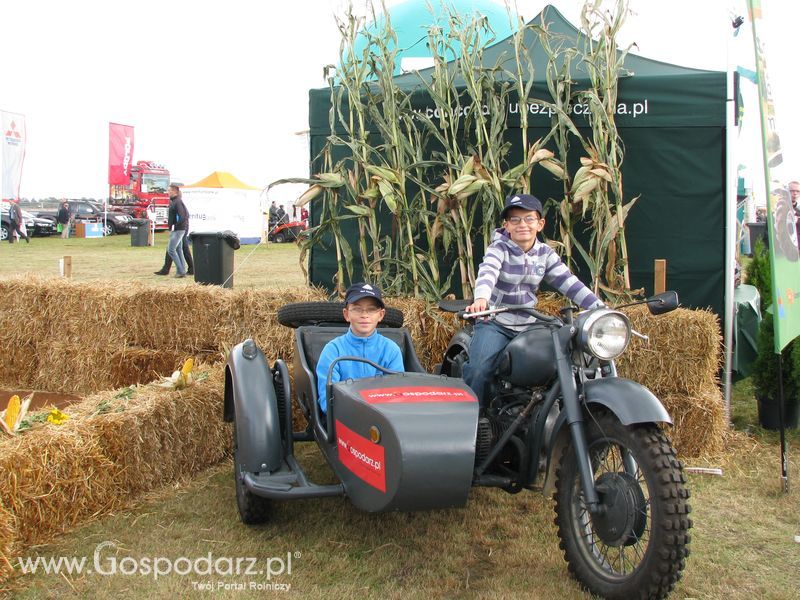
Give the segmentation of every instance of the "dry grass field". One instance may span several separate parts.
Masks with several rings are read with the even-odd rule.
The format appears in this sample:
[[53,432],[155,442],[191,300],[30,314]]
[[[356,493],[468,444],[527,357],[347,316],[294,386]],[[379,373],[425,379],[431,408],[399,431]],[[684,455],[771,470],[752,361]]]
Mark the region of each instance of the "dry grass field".
[[[136,281],[159,286],[190,285],[191,277],[182,280],[174,278],[174,267],[170,276],[158,276],[153,274],[163,266],[168,238],[167,233],[156,233],[154,247],[131,247],[129,235],[119,235],[97,239],[82,239],[74,238],[63,240],[57,236],[32,238],[31,243],[0,244],[0,277],[26,272],[46,276],[59,277],[59,259],[64,256],[72,256],[72,279],[76,281],[98,280],[127,282]],[[262,288],[279,284],[283,286],[303,286],[305,281],[299,262],[299,249],[292,243],[278,244],[242,245],[234,254],[234,275],[233,282],[235,288]]]
[[[110,515],[99,517],[43,546],[29,548],[22,558],[73,559],[86,561],[82,573],[62,562],[60,573],[45,573],[41,562],[37,574],[22,575],[19,563],[14,564],[16,575],[4,585],[7,596],[26,599],[73,598],[188,598],[210,593],[222,598],[246,598],[283,593],[312,598],[539,598],[580,599],[588,597],[569,576],[557,545],[551,499],[527,492],[512,496],[498,490],[474,489],[466,508],[416,513],[364,514],[344,499],[317,499],[275,505],[271,523],[256,527],[242,526],[237,515],[230,459],[204,472],[137,499]],[[689,474],[694,524],[691,552],[684,575],[672,598],[797,598],[800,567],[800,506],[797,489],[800,485],[800,431],[790,433],[793,493],[780,492],[777,435],[757,428],[752,390],[746,380],[736,386],[733,410],[734,427],[721,454],[690,460],[689,466],[722,468],[723,476]],[[58,257],[72,255],[75,280],[140,281],[159,286],[195,285],[190,281],[152,275],[162,262],[167,238],[161,234],[155,248],[130,248],[127,235],[101,240],[34,239],[31,244],[0,245],[0,278],[26,272],[57,277]],[[256,288],[304,284],[296,245],[244,246],[236,252],[235,287]],[[298,458],[318,484],[330,481],[332,475],[312,443],[298,446]],[[156,564],[172,569],[170,574],[157,573]]]

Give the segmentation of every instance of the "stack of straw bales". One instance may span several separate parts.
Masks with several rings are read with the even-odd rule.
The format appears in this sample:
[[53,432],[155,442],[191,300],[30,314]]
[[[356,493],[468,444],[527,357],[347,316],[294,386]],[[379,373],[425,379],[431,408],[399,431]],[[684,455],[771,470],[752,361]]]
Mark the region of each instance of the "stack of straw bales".
[[685,457],[721,451],[727,426],[723,399],[718,380],[721,364],[722,339],[717,317],[711,311],[679,309],[668,314],[652,317],[642,305],[626,310],[634,329],[648,336],[649,342],[634,338],[628,350],[618,362],[619,374],[644,384],[662,401],[672,417],[674,425],[670,434],[679,453]]
[[37,389],[69,393],[89,393],[152,380],[155,373],[173,372],[187,356],[200,357],[207,361],[221,360],[223,351],[248,337],[254,338],[272,360],[291,356],[293,331],[278,325],[275,314],[278,308],[286,303],[325,300],[325,293],[312,289],[295,289],[260,291],[236,291],[204,286],[184,286],[172,289],[157,289],[139,285],[121,287],[117,284],[86,284],[29,278],[0,281],[0,297],[4,297],[4,310],[0,312],[0,345],[5,351],[0,357],[0,387]]
[[[0,314],[0,345],[7,350],[0,358],[0,387],[23,387],[73,393],[88,393],[152,380],[157,373],[172,372],[188,355],[208,361],[221,360],[226,349],[252,336],[271,362],[280,357],[290,363],[293,352],[293,331],[277,323],[276,310],[287,303],[325,300],[325,293],[312,289],[228,290],[215,287],[190,286],[171,289],[95,284],[14,279],[0,283],[0,291],[7,307]],[[628,310],[635,328],[650,336],[648,343],[635,339],[620,363],[620,373],[649,387],[665,404],[675,420],[673,435],[677,447],[686,456],[719,449],[726,426],[723,405],[718,387],[721,342],[716,318],[711,312],[682,310],[652,318],[642,306]],[[386,303],[402,311],[422,364],[430,370],[438,363],[457,324],[455,316],[432,309],[424,300],[390,297]],[[545,312],[556,313],[561,300],[543,294],[539,308]]]
[[8,575],[11,558],[19,555],[23,548],[45,541],[50,537],[75,525],[124,505],[140,493],[165,485],[216,463],[230,452],[231,430],[221,419],[223,377],[220,368],[204,366],[197,370],[200,381],[181,391],[150,385],[137,387],[124,392],[101,392],[65,409],[72,417],[60,426],[42,423],[14,438],[0,439],[0,471],[6,474],[0,481],[0,575]]
[[[62,426],[42,425],[17,437],[0,440],[0,468],[8,475],[0,481],[0,573],[10,565],[2,560],[75,524],[116,508],[139,494],[218,462],[230,450],[230,430],[222,421],[222,360],[227,349],[251,336],[272,362],[277,358],[292,361],[294,331],[277,323],[276,310],[287,303],[325,300],[325,293],[315,289],[229,290],[213,287],[187,286],[170,289],[23,279],[0,281],[4,306],[0,319],[0,387],[37,389],[93,395],[65,410],[73,417]],[[671,435],[684,457],[719,450],[726,427],[721,395],[717,386],[721,344],[717,319],[711,312],[682,310],[653,318],[640,306],[629,311],[634,327],[652,338],[647,343],[636,340],[619,364],[621,374],[646,385],[663,401],[676,422]],[[389,298],[386,304],[402,310],[422,363],[429,369],[439,362],[453,332],[460,326],[455,316],[438,312],[419,299]],[[204,367],[208,379],[180,393],[151,385],[124,392],[105,391],[154,380],[157,374],[169,374],[189,356],[212,365]],[[556,312],[559,301],[545,296],[539,306],[545,312]]]

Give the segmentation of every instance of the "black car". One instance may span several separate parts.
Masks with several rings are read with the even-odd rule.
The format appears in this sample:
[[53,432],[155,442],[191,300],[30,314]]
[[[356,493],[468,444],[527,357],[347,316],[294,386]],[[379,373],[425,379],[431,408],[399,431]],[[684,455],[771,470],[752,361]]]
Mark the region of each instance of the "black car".
[[[54,223],[47,219],[36,217],[28,211],[23,210],[22,213],[27,233],[33,236],[49,236],[55,231]],[[0,208],[0,219],[1,223],[0,232],[0,241],[7,241],[10,230],[9,211],[7,203],[3,203],[2,208]]]
[[[117,233],[127,233],[130,231],[131,221],[130,215],[118,209],[109,206],[106,214],[103,206],[97,203],[84,200],[68,200],[71,217],[77,221],[104,222],[104,235],[107,236]],[[56,217],[56,213],[50,211],[48,212],[40,212],[37,216],[51,220],[55,227]]]

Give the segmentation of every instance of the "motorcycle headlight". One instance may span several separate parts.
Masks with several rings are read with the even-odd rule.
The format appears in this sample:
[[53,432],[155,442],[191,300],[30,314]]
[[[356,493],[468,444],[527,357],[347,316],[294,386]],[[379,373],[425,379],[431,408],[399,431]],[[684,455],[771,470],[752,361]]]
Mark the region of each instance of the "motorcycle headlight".
[[626,316],[622,313],[607,309],[600,309],[588,313],[585,319],[579,325],[578,341],[583,349],[601,360],[612,360],[621,355],[629,343],[631,332],[630,322]]

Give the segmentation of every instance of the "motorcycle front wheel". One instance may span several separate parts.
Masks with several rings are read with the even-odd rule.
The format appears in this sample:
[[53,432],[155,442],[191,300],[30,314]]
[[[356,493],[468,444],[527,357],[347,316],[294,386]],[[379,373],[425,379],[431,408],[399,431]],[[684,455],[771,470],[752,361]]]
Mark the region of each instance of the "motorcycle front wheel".
[[595,484],[600,501],[600,511],[592,515],[584,500],[574,448],[570,443],[562,455],[556,482],[556,521],[561,548],[573,576],[592,593],[607,598],[665,598],[679,579],[689,552],[690,506],[682,467],[668,438],[656,425],[623,426],[611,413],[603,413],[586,420],[586,435]]

